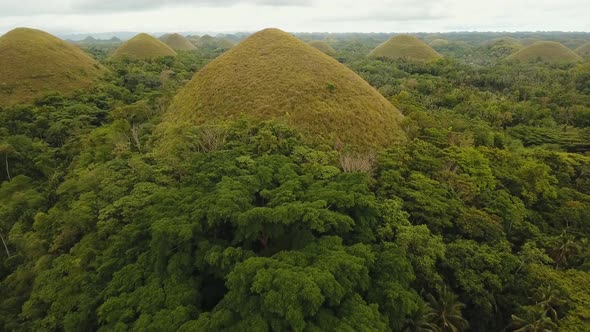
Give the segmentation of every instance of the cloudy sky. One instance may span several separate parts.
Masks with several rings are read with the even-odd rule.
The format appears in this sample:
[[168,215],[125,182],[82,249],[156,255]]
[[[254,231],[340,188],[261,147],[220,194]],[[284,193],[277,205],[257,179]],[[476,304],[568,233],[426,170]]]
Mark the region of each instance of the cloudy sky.
[[80,33],[122,31],[166,32],[181,31],[254,31],[268,27],[276,27],[293,32],[386,32],[481,31],[557,31],[590,31],[590,0],[376,0],[0,0],[0,34],[19,26],[39,28],[54,33]]

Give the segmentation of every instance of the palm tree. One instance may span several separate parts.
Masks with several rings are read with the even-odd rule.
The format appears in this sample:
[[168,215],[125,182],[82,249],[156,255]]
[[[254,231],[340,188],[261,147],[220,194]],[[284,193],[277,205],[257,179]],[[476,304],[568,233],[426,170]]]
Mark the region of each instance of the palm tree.
[[402,328],[402,332],[439,332],[439,328],[428,321],[427,315],[431,313],[432,309],[428,304],[424,302],[420,302],[418,308],[405,320]]
[[0,239],[5,249],[7,255],[10,259],[10,252],[7,244],[4,238],[0,232]]
[[534,297],[537,306],[538,306],[545,310],[546,315],[548,315],[554,323],[558,322],[558,310],[561,305],[565,304],[566,301],[562,299],[562,294],[558,289],[554,288],[550,285],[545,285],[539,287],[535,290]]
[[512,325],[516,328],[513,332],[551,332],[555,330],[557,326],[547,315],[547,310],[540,306],[527,306],[523,315],[521,316],[512,315]]
[[437,327],[438,331],[445,332],[459,332],[464,330],[468,327],[468,323],[462,316],[461,310],[466,306],[458,300],[458,297],[444,286],[441,291],[440,290],[438,299],[431,294],[426,295],[432,311],[425,316],[431,324]]
[[554,241],[554,245],[550,252],[550,256],[555,262],[557,268],[561,266],[567,266],[572,257],[573,257],[579,252],[580,248],[576,242],[574,236],[567,234],[567,231],[565,231]]
[[0,153],[4,154],[5,167],[8,180],[11,181],[11,176],[9,171],[8,156],[10,154],[14,153],[15,151],[13,147],[9,144],[5,143],[0,143]]

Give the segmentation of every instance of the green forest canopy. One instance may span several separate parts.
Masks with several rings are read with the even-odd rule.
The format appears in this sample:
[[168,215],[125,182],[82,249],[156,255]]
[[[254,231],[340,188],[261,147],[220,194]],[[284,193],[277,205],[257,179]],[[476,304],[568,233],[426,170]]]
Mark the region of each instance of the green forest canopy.
[[[582,331],[590,330],[590,130],[590,64],[509,63],[477,40],[490,37],[484,33],[464,36],[464,44],[457,44],[458,36],[449,34],[441,52],[447,58],[427,63],[370,59],[365,56],[379,41],[371,35],[331,36],[340,61],[362,77],[405,115],[401,128],[409,140],[388,145],[372,154],[354,154],[310,139],[310,134],[272,117],[254,121],[245,116],[214,123],[189,123],[181,129],[172,159],[158,131],[174,97],[200,69],[220,55],[221,49],[201,49],[148,60],[132,59],[108,60],[109,46],[84,45],[109,72],[90,88],[66,95],[49,91],[35,101],[0,108],[0,331],[109,331],[113,330],[194,331],[517,331],[555,330]],[[558,35],[565,45],[580,36]]]

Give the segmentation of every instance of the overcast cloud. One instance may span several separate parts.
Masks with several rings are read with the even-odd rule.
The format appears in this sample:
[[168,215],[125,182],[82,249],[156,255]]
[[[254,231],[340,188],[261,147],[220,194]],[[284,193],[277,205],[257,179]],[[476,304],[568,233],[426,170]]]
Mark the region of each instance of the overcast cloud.
[[254,31],[268,27],[275,27],[294,32],[392,32],[475,31],[537,31],[541,30],[580,31],[590,31],[590,22],[589,18],[590,0],[485,0],[287,0],[43,0],[0,0],[0,33],[22,26],[37,28],[54,33],[80,33],[122,31],[168,32],[179,31]]

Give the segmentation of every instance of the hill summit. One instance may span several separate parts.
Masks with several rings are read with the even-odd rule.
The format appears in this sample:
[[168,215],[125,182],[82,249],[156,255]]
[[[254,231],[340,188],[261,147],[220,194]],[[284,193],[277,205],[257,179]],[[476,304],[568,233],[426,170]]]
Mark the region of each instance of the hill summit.
[[215,49],[226,50],[230,49],[235,46],[231,41],[221,38],[213,37],[209,35],[204,35],[194,42],[195,46],[198,48],[211,49]]
[[441,58],[441,55],[421,40],[413,36],[407,35],[397,35],[375,48],[368,56],[374,58],[399,59],[406,59],[424,61],[429,61]]
[[176,51],[186,51],[195,50],[196,48],[188,39],[181,35],[177,33],[167,34],[163,35],[160,39],[162,41],[171,48]]
[[330,56],[334,56],[338,53],[328,44],[324,41],[316,40],[317,41],[313,41],[309,42],[309,45],[313,47]]
[[583,57],[589,57],[590,55],[590,42],[588,42],[576,49],[576,53]]
[[341,143],[356,148],[369,148],[386,145],[406,138],[400,126],[402,114],[363,79],[339,62],[291,35],[277,29],[266,29],[253,35],[203,68],[174,99],[166,117],[166,125],[215,123],[238,118],[243,116],[257,120],[277,119],[299,129],[305,137],[317,142],[329,144]]
[[558,42],[546,41],[540,41],[528,46],[508,57],[508,60],[524,62],[530,62],[540,60],[549,63],[562,63],[575,62],[581,60],[581,57],[568,48]]
[[175,51],[161,41],[145,33],[141,33],[126,42],[116,49],[110,58],[119,59],[127,57],[134,59],[150,59],[167,56],[175,56],[177,55]]
[[68,94],[76,90],[87,88],[100,78],[105,70],[97,62],[77,47],[43,31],[26,28],[17,28],[0,37],[0,104],[7,105],[23,102],[30,102],[50,92],[59,92],[63,94]]

